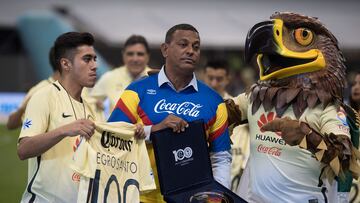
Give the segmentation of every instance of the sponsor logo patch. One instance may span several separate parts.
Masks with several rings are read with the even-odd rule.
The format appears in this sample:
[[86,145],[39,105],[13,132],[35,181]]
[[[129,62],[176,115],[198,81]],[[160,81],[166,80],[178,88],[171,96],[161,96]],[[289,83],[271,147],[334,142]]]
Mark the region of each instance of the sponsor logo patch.
[[147,89],[147,94],[154,95],[156,95],[156,90],[152,89]]
[[62,113],[62,117],[65,118],[73,116],[71,115],[67,115],[69,114]]
[[269,147],[262,144],[261,144],[257,146],[257,151],[261,153],[267,154],[269,155],[278,157],[281,156],[282,150],[281,148],[275,147]]
[[[263,130],[261,130],[261,127],[269,122],[274,120],[277,117],[275,113],[273,112],[269,112],[266,116],[264,113],[262,114],[257,122],[258,127],[259,127],[261,132],[266,132]],[[275,132],[275,134],[281,137],[281,132]]]

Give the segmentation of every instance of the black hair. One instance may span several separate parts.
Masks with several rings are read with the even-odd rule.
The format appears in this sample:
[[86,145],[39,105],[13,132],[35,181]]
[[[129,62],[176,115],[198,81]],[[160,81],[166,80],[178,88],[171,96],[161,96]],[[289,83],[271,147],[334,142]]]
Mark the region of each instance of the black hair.
[[209,67],[213,68],[214,69],[224,69],[226,72],[226,74],[229,74],[230,70],[229,69],[228,62],[224,59],[212,59],[207,62],[206,68]]
[[68,32],[61,35],[55,40],[54,47],[54,60],[55,66],[61,73],[61,68],[60,59],[62,58],[66,58],[70,60],[73,60],[74,54],[75,49],[80,46],[85,45],[91,46],[93,45],[95,41],[93,35],[89,33],[85,32]]
[[142,44],[145,48],[147,53],[150,53],[150,51],[147,41],[143,36],[139,35],[132,35],[125,41],[124,46],[124,50],[129,46],[131,46],[137,44]]
[[189,24],[178,24],[172,27],[167,31],[165,39],[165,43],[169,44],[171,42],[172,38],[174,32],[178,30],[187,30],[195,32],[198,34],[199,34],[199,33],[195,27]]
[[55,54],[54,51],[55,53],[54,49],[55,51],[54,47],[51,47],[49,53],[49,57],[48,55],[49,59],[49,63],[51,67],[53,70],[53,72],[57,71],[58,69],[56,65],[55,57],[54,54]]

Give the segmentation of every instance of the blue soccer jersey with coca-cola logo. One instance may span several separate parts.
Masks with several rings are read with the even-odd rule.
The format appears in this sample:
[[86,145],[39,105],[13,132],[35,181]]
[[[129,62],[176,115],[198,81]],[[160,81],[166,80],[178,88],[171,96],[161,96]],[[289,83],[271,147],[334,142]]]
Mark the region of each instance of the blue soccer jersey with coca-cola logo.
[[142,123],[145,125],[154,125],[159,123],[166,118],[169,114],[173,114],[184,119],[188,122],[201,119],[204,121],[207,133],[209,145],[212,152],[225,151],[230,149],[230,141],[227,127],[227,114],[226,107],[221,97],[213,90],[201,82],[196,80],[197,88],[190,86],[181,91],[177,92],[167,83],[160,84],[158,74],[155,74],[134,82],[128,86],[121,96],[108,121],[110,122],[123,121],[133,123]]

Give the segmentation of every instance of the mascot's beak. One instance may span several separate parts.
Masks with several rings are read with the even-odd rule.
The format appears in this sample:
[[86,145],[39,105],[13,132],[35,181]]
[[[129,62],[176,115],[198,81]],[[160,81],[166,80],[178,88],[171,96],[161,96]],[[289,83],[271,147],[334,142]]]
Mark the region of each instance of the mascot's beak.
[[275,43],[273,39],[273,25],[274,27],[273,21],[265,21],[256,24],[250,29],[247,35],[245,45],[245,63],[249,63],[253,57],[255,55],[259,53],[272,53],[276,50],[275,47]]
[[311,49],[305,52],[298,52],[292,51],[285,47],[282,40],[283,30],[283,21],[279,19],[274,19],[276,20],[260,22],[251,28],[247,35],[245,46],[245,62],[249,63],[254,56],[257,56],[257,61],[260,71],[260,80],[280,79],[303,73],[313,72],[325,68],[326,65],[325,60],[320,50],[316,49]]

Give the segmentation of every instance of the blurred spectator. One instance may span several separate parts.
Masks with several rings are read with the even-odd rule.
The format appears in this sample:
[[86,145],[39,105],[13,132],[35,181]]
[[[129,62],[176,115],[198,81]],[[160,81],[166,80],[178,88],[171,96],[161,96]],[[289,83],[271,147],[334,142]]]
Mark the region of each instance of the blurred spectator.
[[229,83],[230,79],[229,74],[229,69],[227,61],[222,59],[218,59],[218,60],[210,60],[206,66],[204,76],[204,82],[220,94],[221,97],[225,99],[231,98],[232,96],[226,92],[226,88]]
[[[360,72],[358,72],[356,73],[351,86],[351,91],[349,99],[350,106],[353,108],[360,114]],[[359,180],[354,180],[353,183],[350,193],[350,202],[355,203],[360,202],[360,184]]]
[[53,74],[47,79],[41,81],[29,90],[19,108],[14,112],[10,114],[7,123],[7,127],[9,130],[18,128],[22,125],[23,115],[25,112],[26,107],[28,102],[32,95],[40,89],[54,82],[59,79],[60,75],[59,71],[55,64],[54,57],[54,48],[52,47],[49,52],[49,61],[51,66],[53,70]]
[[[230,137],[232,142],[231,149],[232,156],[231,173],[231,190],[235,192],[240,181],[241,176],[242,172],[245,167],[249,154],[250,147],[249,146],[250,142],[249,137],[248,124],[244,124],[234,128]],[[229,83],[230,79],[229,73],[229,69],[227,61],[223,59],[217,59],[215,60],[210,60],[207,64],[205,68],[204,75],[204,79],[205,83],[215,90],[221,95],[223,99],[229,99],[233,97],[227,92],[226,93],[226,88]]]
[[359,114],[360,112],[360,72],[357,72],[355,76],[354,80],[351,86],[351,92],[349,102],[350,102],[350,106],[355,109]]
[[97,99],[97,107],[103,109],[103,103],[106,98],[108,98],[110,102],[110,110],[113,110],[120,96],[126,87],[133,81],[142,77],[146,75],[147,71],[149,71],[148,64],[150,55],[149,50],[148,44],[146,40],[143,36],[139,35],[132,35],[125,42],[122,54],[124,65],[120,67],[114,69],[104,74],[99,80],[91,91],[90,95]]

